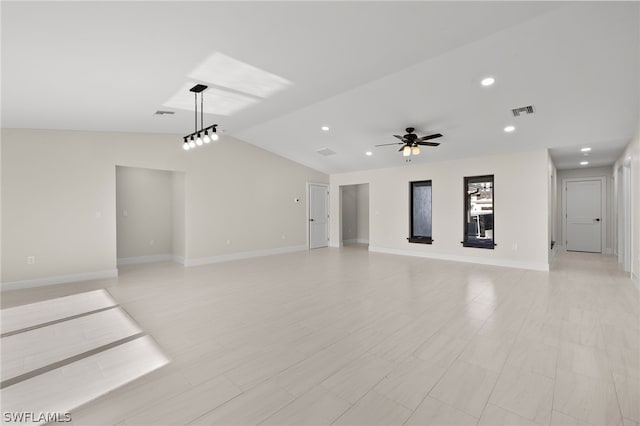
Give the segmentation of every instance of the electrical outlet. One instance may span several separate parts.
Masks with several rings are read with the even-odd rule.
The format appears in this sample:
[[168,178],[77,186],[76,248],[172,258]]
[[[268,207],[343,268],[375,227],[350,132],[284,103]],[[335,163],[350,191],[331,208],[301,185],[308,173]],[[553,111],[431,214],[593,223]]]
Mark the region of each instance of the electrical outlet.
[[518,249],[518,245],[517,243],[513,243],[512,245],[512,249],[513,251],[517,251]]
[[155,240],[153,239],[152,239],[149,241],[149,245],[152,246],[156,245],[155,244]]
[[96,211],[95,214],[96,219],[100,219],[102,217],[102,213],[100,211]]
[[227,245],[231,245],[231,240],[227,240],[226,243]]
[[122,213],[123,217],[128,217],[128,212],[125,208]]
[[286,238],[286,237],[285,233],[282,233],[281,238],[283,240],[287,239]]
[[27,264],[31,264],[29,265],[35,264],[35,256],[28,256],[27,259]]

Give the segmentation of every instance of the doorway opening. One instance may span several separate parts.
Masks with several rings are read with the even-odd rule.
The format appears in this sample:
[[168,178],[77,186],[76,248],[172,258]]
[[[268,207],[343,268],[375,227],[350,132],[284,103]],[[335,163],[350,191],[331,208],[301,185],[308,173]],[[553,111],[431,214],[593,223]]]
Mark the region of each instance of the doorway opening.
[[626,160],[616,171],[616,189],[617,227],[617,248],[618,262],[622,264],[625,271],[630,273],[631,267],[631,174],[630,161]]
[[181,172],[130,167],[116,166],[116,212],[117,262],[118,266],[130,264],[173,261],[183,264],[186,255],[185,240],[185,173]]
[[361,184],[340,186],[341,196],[341,226],[340,245],[348,245],[359,244],[368,246],[369,242],[369,183]]

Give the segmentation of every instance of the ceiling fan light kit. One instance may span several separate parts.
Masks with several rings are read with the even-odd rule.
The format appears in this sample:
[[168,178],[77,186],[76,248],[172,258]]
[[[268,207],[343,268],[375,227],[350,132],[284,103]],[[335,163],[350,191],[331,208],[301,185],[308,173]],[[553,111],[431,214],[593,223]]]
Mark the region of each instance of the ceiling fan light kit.
[[[204,109],[203,106],[203,93],[201,93],[209,87],[201,84],[197,84],[189,90],[194,93],[195,103],[195,128],[193,133],[188,134],[183,137],[183,149],[187,151],[201,145],[208,144],[212,141],[216,141],[220,138],[217,133],[217,123],[210,126],[204,127],[203,116]],[[198,129],[198,94],[200,94],[200,129]]]
[[408,157],[412,155],[419,155],[421,151],[420,146],[431,146],[435,147],[440,145],[440,143],[434,142],[427,142],[430,140],[442,137],[443,135],[439,133],[432,134],[427,136],[419,137],[414,133],[415,130],[412,126],[405,129],[407,133],[404,136],[394,135],[393,136],[401,140],[401,142],[377,145],[375,146],[377,147],[393,145],[404,145],[398,150],[402,152],[404,157]]

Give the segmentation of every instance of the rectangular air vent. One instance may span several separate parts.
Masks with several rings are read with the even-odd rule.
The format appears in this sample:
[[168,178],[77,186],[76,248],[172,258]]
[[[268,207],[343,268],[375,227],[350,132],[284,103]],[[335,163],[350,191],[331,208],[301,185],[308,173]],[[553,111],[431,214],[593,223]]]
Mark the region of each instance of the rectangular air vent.
[[316,152],[321,155],[326,156],[334,155],[337,153],[328,148],[321,148],[323,149],[318,149]]
[[534,109],[533,105],[528,105],[530,106],[521,107],[513,109],[512,108],[512,113],[514,117],[517,117],[523,115],[527,115],[532,114],[534,113]]
[[158,110],[153,114],[156,115],[172,115],[176,113],[174,111]]

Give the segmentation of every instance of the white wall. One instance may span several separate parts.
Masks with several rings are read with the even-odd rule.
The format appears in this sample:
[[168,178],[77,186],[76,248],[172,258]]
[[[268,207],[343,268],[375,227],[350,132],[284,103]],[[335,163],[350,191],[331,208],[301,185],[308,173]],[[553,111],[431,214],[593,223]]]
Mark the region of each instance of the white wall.
[[[116,220],[115,165],[186,172],[185,253],[192,263],[216,261],[230,255],[305,248],[306,242],[306,219],[305,202],[307,181],[328,182],[328,176],[233,138],[223,136],[220,141],[193,151],[183,152],[180,135],[15,129],[2,129],[2,283],[64,276],[70,279],[92,275],[113,274],[116,269]],[[36,263],[28,266],[25,258],[36,255]],[[296,196],[304,202],[293,203]],[[13,282],[12,288],[22,284]]]
[[186,206],[185,185],[186,181],[184,172],[172,172],[172,255],[176,261],[183,263],[186,256],[186,245],[185,236],[186,226],[185,222],[186,218]]
[[[615,171],[626,161],[630,162],[631,182],[630,194],[631,199],[631,276],[636,286],[640,289],[640,120],[638,120],[638,127],[634,136],[623,153],[614,165],[613,170]],[[640,8],[636,18],[640,20]],[[639,93],[637,99],[640,99],[640,91]]]
[[[339,185],[369,183],[370,208],[370,250],[413,255],[544,270],[548,269],[548,155],[546,149],[524,153],[464,159],[437,163],[414,164],[401,167],[331,175],[331,246],[338,246],[340,208]],[[488,175],[495,174],[495,240],[498,245],[494,250],[462,247],[463,227],[463,180],[465,176]],[[409,181],[432,180],[433,190],[433,245],[407,243],[409,229]]]
[[563,239],[564,233],[562,216],[563,212],[564,196],[563,179],[594,177],[605,177],[605,188],[603,188],[606,194],[605,208],[606,216],[604,219],[605,235],[605,239],[603,243],[604,253],[612,253],[613,229],[613,191],[612,183],[613,167],[595,167],[593,168],[565,169],[557,171],[557,194],[556,198],[558,207],[556,217],[558,233],[557,236],[561,246],[564,247],[565,243]]
[[[557,233],[557,211],[558,207],[557,200],[557,170],[550,156],[548,158],[548,224],[549,246],[549,264],[552,264],[555,253],[556,253],[560,243]],[[551,241],[556,241],[553,250],[551,247]]]
[[613,169],[616,170],[626,162],[630,162],[631,174],[631,271],[635,284],[640,287],[640,127],[634,138],[626,148],[624,152],[616,162]]
[[[209,155],[199,155],[198,151],[184,153],[192,155],[187,174],[187,253],[190,260],[229,254],[288,247],[307,248],[306,182],[328,183],[329,179],[327,175],[230,137],[226,142],[219,141]],[[299,203],[294,202],[295,197],[301,199]]]
[[[83,133],[11,130],[2,129],[2,282],[83,273],[114,273],[116,265],[115,177],[115,160],[111,159],[109,143],[113,136],[102,141]],[[35,264],[27,265],[26,256],[35,256]]]
[[116,199],[117,259],[122,259],[149,256],[173,254],[173,232],[173,182],[172,173],[168,171],[116,166]]

